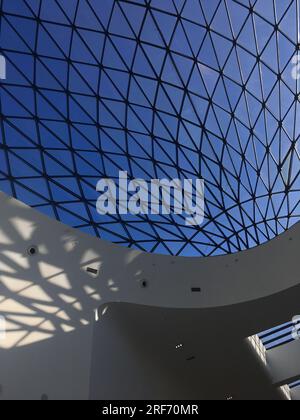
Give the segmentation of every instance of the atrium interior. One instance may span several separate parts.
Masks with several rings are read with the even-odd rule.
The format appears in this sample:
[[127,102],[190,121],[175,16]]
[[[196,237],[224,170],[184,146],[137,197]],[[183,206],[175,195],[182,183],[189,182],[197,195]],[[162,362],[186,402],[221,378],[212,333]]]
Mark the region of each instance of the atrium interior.
[[300,277],[298,271],[300,235],[300,0],[0,0],[0,389],[0,400],[196,400],[300,400]]

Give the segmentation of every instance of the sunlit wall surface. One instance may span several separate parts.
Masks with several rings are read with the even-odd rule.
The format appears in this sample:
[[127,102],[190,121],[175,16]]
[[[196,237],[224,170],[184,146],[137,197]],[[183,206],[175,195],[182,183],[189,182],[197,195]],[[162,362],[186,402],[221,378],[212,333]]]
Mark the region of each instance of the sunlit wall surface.
[[[295,0],[133,0],[1,0],[1,53],[7,61],[7,77],[1,85],[0,189],[58,220],[110,241],[152,252],[194,256],[226,254],[253,247],[271,239],[299,220],[299,93],[295,60],[299,46],[299,2]],[[94,208],[98,195],[95,189],[97,181],[104,177],[117,178],[119,170],[126,170],[132,178],[204,178],[206,183],[205,221],[201,227],[187,227],[182,216],[99,216]]]

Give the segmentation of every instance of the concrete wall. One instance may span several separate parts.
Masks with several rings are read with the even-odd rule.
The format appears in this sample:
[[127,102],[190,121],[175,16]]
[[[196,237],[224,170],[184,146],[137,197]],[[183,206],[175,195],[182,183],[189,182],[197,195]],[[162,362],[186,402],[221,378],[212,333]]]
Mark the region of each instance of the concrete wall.
[[227,309],[223,309],[213,321],[213,311],[206,312],[191,310],[170,310],[125,304],[112,304],[95,325],[94,330],[90,394],[92,399],[109,399],[176,400],[225,400],[229,398],[244,400],[281,400],[284,396],[273,386],[267,371],[247,342],[241,338],[234,324],[228,329],[225,324],[231,319]]
[[[201,328],[202,333],[222,328],[227,332],[224,340],[242,343],[245,337],[289,319],[297,313],[299,280],[298,271],[298,255],[300,243],[300,224],[267,245],[236,255],[206,259],[190,258],[177,258],[145,254],[107,243],[74,230],[46,217],[16,201],[0,193],[0,315],[6,318],[6,337],[0,340],[0,363],[2,398],[40,398],[42,394],[48,394],[49,398],[86,399],[90,392],[90,368],[92,362],[93,372],[98,369],[94,356],[91,362],[93,344],[92,333],[96,310],[103,309],[111,303],[125,303],[166,309],[190,310],[201,315],[205,321]],[[109,354],[111,340],[115,338],[129,365],[135,370],[137,354],[133,358],[128,346],[128,338],[116,334],[120,330],[115,321],[101,331],[97,329],[94,343],[96,350],[104,343],[103,351]],[[153,385],[167,386],[161,375],[161,367],[155,369],[150,359],[149,366]],[[116,369],[114,378],[107,370],[103,378],[118,383],[118,374]],[[176,335],[177,325],[171,324],[170,329],[173,339]],[[192,293],[192,287],[201,288],[201,293]],[[37,252],[30,256],[28,250],[34,246]],[[144,350],[138,346],[138,352],[143,359]],[[91,395],[95,397],[94,391],[98,386],[92,386]]]
[[300,387],[297,388],[292,390],[291,392],[291,396],[292,400],[299,401],[300,401]]
[[4,400],[38,400],[46,398],[50,400],[87,400],[89,396],[90,373],[92,340],[93,329],[91,325],[88,327],[81,327],[75,331],[68,334],[62,333],[58,333],[51,339],[38,342],[32,345],[12,348],[8,350],[0,349],[0,364],[1,376],[0,374],[1,393],[0,398]]
[[[298,267],[298,250],[300,246],[300,225],[296,225],[288,232],[265,245],[239,254],[208,258],[188,258],[152,255],[120,247],[89,236],[61,224],[0,193],[0,262],[3,266],[2,277],[5,287],[3,291],[8,295],[7,280],[16,278],[23,281],[34,281],[35,285],[42,285],[43,291],[56,294],[58,284],[62,290],[72,290],[74,297],[80,300],[89,311],[106,302],[123,302],[170,308],[204,308],[225,306],[250,301],[275,294],[299,284]],[[35,244],[40,252],[32,258],[27,255],[27,248]],[[87,266],[99,270],[98,276],[86,272]],[[202,293],[191,293],[192,287],[201,288]],[[148,287],[144,290],[140,284],[146,279]],[[12,292],[18,289],[17,284]]]
[[280,385],[289,384],[299,379],[300,375],[300,341],[294,341],[274,349],[268,351],[267,358],[268,364],[272,377],[273,383]]

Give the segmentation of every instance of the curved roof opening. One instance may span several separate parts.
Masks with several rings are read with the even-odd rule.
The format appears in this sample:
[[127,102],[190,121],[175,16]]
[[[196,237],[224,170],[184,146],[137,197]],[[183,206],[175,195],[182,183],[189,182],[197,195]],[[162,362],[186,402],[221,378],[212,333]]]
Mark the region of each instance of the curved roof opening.
[[[176,0],[172,1],[72,0],[3,0],[1,19],[1,54],[6,60],[7,74],[1,85],[0,189],[64,223],[118,244],[158,253],[189,256],[208,256],[238,252],[268,241],[283,232],[299,220],[299,88],[297,56],[300,43],[298,1],[248,0]],[[205,220],[201,226],[187,226],[181,215],[98,216],[96,184],[102,177],[116,179],[120,170],[127,171],[130,178],[155,179],[205,179]]]

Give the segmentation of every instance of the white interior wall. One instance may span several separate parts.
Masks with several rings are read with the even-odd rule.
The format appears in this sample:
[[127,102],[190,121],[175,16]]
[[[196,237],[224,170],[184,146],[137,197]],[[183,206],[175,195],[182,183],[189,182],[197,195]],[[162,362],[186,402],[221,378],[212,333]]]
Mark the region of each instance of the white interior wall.
[[[132,358],[125,341],[115,335],[115,329],[98,331],[102,340],[92,340],[94,313],[99,307],[103,309],[111,303],[129,303],[156,308],[193,309],[193,316],[198,313],[205,321],[199,328],[199,332],[225,330],[224,342],[230,346],[232,338],[239,344],[248,336],[282,322],[299,313],[298,292],[298,253],[300,242],[300,224],[267,245],[236,255],[204,259],[194,258],[178,258],[145,254],[107,243],[74,230],[44,216],[13,199],[0,194],[0,315],[6,318],[6,337],[0,340],[1,399],[16,398],[37,399],[46,394],[51,398],[86,399],[89,393],[91,359],[93,348],[110,341],[110,336],[115,337],[124,353],[134,368],[137,357]],[[161,369],[153,368],[153,384],[163,387],[167,384],[161,376]],[[175,335],[179,324],[172,325],[166,330]],[[37,254],[30,257],[27,249],[36,246]],[[191,293],[191,287],[201,287],[201,293]],[[98,270],[98,274],[87,272],[88,267]],[[113,379],[115,385],[118,381],[117,372]],[[145,280],[147,288],[140,287]],[[139,347],[140,357],[144,357]],[[149,368],[152,362],[148,357]],[[206,364],[211,372],[212,366]]]

